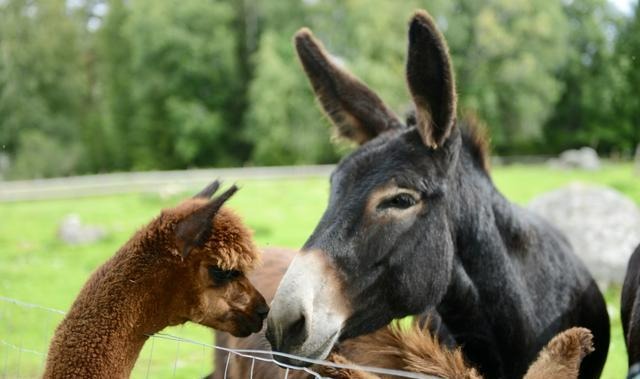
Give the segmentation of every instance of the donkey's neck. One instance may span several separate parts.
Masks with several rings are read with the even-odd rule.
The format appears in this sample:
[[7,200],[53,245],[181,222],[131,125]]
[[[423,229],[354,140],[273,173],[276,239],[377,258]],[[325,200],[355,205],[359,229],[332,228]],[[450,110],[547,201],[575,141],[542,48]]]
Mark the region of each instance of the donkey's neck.
[[[510,351],[525,357],[530,352],[518,350],[531,345],[521,339],[534,334],[524,330],[528,324],[531,328],[536,322],[529,319],[531,305],[524,294],[519,273],[520,266],[514,263],[514,259],[522,259],[528,252],[526,244],[527,234],[531,232],[522,216],[522,210],[507,201],[495,188],[489,176],[467,161],[469,157],[462,154],[458,172],[454,177],[454,192],[459,198],[452,199],[450,209],[455,243],[454,266],[448,290],[438,309],[457,341],[464,345],[470,360],[477,364],[482,363],[481,371],[488,377],[511,376],[511,372],[494,371],[510,364],[501,360],[499,352]],[[495,325],[502,325],[498,333]],[[514,368],[517,372],[522,368]]]
[[70,372],[79,377],[115,378],[128,377],[148,336],[175,322],[167,313],[170,306],[171,297],[159,283],[167,282],[164,277],[169,274],[166,268],[167,264],[160,259],[150,259],[148,252],[141,253],[132,247],[132,241],[151,247],[153,243],[142,236],[142,240],[132,240],[111,259],[96,271],[85,285],[69,312],[57,330],[51,345],[45,377],[61,377]]

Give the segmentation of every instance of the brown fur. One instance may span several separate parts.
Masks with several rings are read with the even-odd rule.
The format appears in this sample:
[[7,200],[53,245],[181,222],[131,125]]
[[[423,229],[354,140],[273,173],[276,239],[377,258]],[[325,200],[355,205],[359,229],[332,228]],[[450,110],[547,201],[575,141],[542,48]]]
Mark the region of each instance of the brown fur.
[[[385,327],[373,333],[342,342],[334,350],[328,359],[336,363],[354,364],[403,370],[450,379],[481,379],[480,374],[467,364],[460,349],[447,349],[425,328],[415,322],[409,328],[403,329],[396,325]],[[540,353],[538,358],[530,367],[524,379],[570,379],[578,377],[578,369],[583,358],[593,350],[592,336],[588,329],[580,328],[571,328],[553,338]],[[264,265],[252,273],[251,280],[270,302],[283,275],[296,252],[289,249],[270,248],[263,252]],[[264,331],[239,339],[224,333],[216,333],[216,345],[239,349],[252,349],[269,350],[271,345],[265,340]],[[338,369],[321,366],[312,366],[313,370],[327,377],[343,379],[371,379],[387,377],[355,370]],[[236,379],[250,377],[252,360],[231,355],[229,359],[227,378]],[[274,364],[256,361],[254,365],[253,379],[266,379],[284,377],[285,371]],[[215,379],[225,378],[224,373],[228,354],[219,350],[216,353],[216,372],[211,376]],[[288,377],[292,379],[309,378],[308,373],[290,370]]]
[[427,328],[422,328],[415,322],[410,328],[404,329],[397,325],[391,325],[373,333],[342,342],[335,351],[349,360],[361,365],[382,367],[421,373],[438,377],[457,379],[477,379],[481,377],[475,370],[466,365],[460,349],[449,350],[443,347],[436,338],[434,338]]
[[[488,135],[488,131],[486,126],[474,112],[468,111],[457,121],[457,125],[461,130],[461,134],[465,144],[469,149],[474,159],[486,173],[489,173],[491,168],[490,159],[490,139]],[[415,110],[411,110],[406,115],[406,122],[408,126],[415,126],[417,122],[416,117]]]
[[[79,294],[51,341],[44,378],[82,377],[101,378],[127,378],[148,336],[168,326],[191,321],[239,335],[245,335],[260,328],[267,309],[265,301],[243,274],[225,283],[214,283],[208,272],[210,266],[238,270],[244,273],[255,265],[259,254],[252,241],[250,232],[230,209],[221,208],[200,226],[206,229],[195,237],[208,236],[207,240],[196,244],[177,236],[176,228],[212,202],[202,198],[186,200],[173,209],[168,209],[135,234],[116,254],[93,273]],[[185,245],[193,246],[186,257],[180,253]]]
[[531,365],[525,377],[527,379],[554,379],[577,378],[579,373],[580,364],[586,355],[594,351],[592,334],[588,329],[575,327],[567,330],[554,337],[540,353],[537,360]]
[[491,168],[490,159],[490,142],[486,126],[482,122],[474,112],[466,112],[458,124],[461,128],[463,140],[465,139],[475,161],[479,163],[485,172],[489,173]]
[[[414,323],[411,328],[404,330],[396,326],[389,326],[371,334],[341,343],[330,359],[340,363],[351,363],[397,369],[452,379],[480,379],[481,377],[476,370],[468,366],[465,362],[460,349],[449,350],[439,344],[428,331]],[[540,353],[536,361],[532,364],[523,379],[578,379],[580,364],[585,356],[594,350],[591,331],[584,328],[571,328],[555,336]],[[321,371],[334,378],[354,379],[385,378],[387,376],[377,376],[352,370],[338,370],[329,368]]]

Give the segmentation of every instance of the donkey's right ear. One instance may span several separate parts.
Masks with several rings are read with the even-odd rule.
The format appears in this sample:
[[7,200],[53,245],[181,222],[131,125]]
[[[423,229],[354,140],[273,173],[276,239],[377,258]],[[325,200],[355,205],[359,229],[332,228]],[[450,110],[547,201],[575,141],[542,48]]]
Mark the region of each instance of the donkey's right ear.
[[409,45],[406,72],[408,85],[414,100],[416,111],[416,126],[422,137],[424,144],[432,148],[441,147],[450,135],[455,125],[456,109],[456,97],[454,76],[448,49],[444,39],[430,15],[424,11],[417,11],[411,20],[409,28]]
[[379,97],[362,82],[350,74],[336,66],[325,51],[321,43],[314,38],[310,30],[302,27],[295,35],[294,40],[297,53],[317,97],[328,117],[337,128],[340,135],[357,143],[362,144],[375,137],[382,132],[403,126],[398,118],[383,102]]

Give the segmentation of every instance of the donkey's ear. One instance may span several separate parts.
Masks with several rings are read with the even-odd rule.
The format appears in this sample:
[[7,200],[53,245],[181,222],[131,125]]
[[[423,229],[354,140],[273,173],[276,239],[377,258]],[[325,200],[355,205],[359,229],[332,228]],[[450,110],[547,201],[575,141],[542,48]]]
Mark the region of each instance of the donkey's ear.
[[234,184],[226,191],[219,196],[211,200],[188,215],[177,224],[175,231],[176,238],[178,246],[183,257],[187,257],[193,248],[203,247],[204,245],[211,236],[213,229],[213,224],[215,216],[222,206],[238,189]]
[[447,46],[443,36],[438,30],[431,16],[424,11],[417,11],[411,20],[409,28],[409,45],[406,71],[408,86],[415,102],[417,127],[425,144],[429,147],[436,148],[441,146],[449,136],[455,124],[456,110],[456,96],[453,72]]
[[296,34],[294,38],[295,45],[299,58],[317,96],[325,112],[337,129],[341,136],[362,144],[375,137],[385,131],[403,126],[396,115],[385,105],[381,99],[362,82],[336,65],[325,51],[321,43],[314,38],[310,30],[302,27]]

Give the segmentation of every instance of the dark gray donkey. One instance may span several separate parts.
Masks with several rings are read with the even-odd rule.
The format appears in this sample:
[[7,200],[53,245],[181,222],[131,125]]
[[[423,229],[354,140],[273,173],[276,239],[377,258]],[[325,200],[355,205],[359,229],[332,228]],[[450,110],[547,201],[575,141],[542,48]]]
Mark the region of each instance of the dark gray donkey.
[[[319,224],[287,271],[274,299],[266,333],[274,350],[314,358],[325,358],[336,342],[370,332],[402,316],[419,314],[434,306],[452,338],[461,346],[468,359],[488,378],[521,378],[537,353],[554,335],[572,326],[583,326],[593,331],[596,350],[581,365],[582,378],[598,378],[605,361],[609,342],[609,320],[603,296],[563,235],[541,218],[507,201],[496,189],[488,173],[485,145],[477,129],[456,120],[456,93],[451,63],[444,39],[427,13],[419,10],[410,22],[406,77],[415,107],[414,121],[405,125],[366,85],[334,64],[307,28],[295,35],[296,50],[322,107],[341,135],[360,144],[358,149],[342,160],[331,176],[330,202]],[[279,358],[288,364],[301,362]]]
[[628,379],[640,379],[640,244],[632,255],[629,261],[622,291],[621,302],[621,318],[626,346],[628,354],[629,372]]

